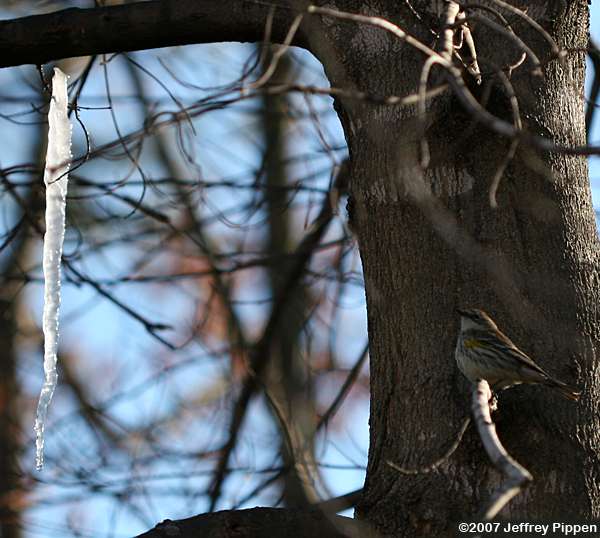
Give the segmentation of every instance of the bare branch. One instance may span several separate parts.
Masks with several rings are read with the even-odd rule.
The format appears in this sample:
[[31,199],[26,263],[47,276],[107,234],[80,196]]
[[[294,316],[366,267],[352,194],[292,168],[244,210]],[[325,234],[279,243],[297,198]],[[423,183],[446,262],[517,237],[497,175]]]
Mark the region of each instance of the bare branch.
[[[554,141],[520,129],[488,112],[478,101],[469,90],[463,81],[461,71],[449,60],[442,53],[438,53],[396,25],[383,18],[351,13],[328,8],[324,8],[311,5],[307,9],[309,13],[333,17],[344,20],[367,24],[385,30],[415,49],[424,54],[434,63],[439,66],[446,72],[447,80],[464,109],[471,114],[480,123],[500,135],[529,144],[541,150],[572,155],[591,155],[600,154],[600,147],[587,145],[571,147],[555,143]],[[540,27],[525,14],[519,11],[520,15],[545,36],[548,35]],[[565,56],[561,51],[556,53],[553,46],[553,52],[560,61]],[[499,0],[494,1],[504,7],[504,3]]]
[[460,444],[466,430],[471,421],[470,417],[467,417],[463,422],[456,438],[443,456],[432,463],[428,465],[416,468],[404,468],[390,461],[386,461],[387,465],[394,469],[402,474],[409,475],[427,474],[434,471],[450,458]]
[[[191,44],[222,42],[262,42],[269,11],[275,5],[271,35],[272,42],[282,43],[296,14],[285,3],[274,1],[262,3],[249,0],[154,0],[123,5],[84,9],[71,8],[47,14],[0,21],[0,67],[28,64],[40,64],[64,58],[97,54],[121,52]],[[306,47],[306,42],[301,34],[296,34],[291,45]]]
[[[297,286],[310,259],[334,216],[334,205],[329,197],[324,201],[319,214],[295,251],[299,255],[287,274],[275,298],[269,319],[261,337],[255,346],[251,354],[248,376],[233,409],[230,424],[228,440],[223,447],[221,456],[216,466],[215,474],[210,493],[210,510],[213,511],[220,496],[222,488],[227,472],[227,464],[236,444],[238,435],[245,418],[249,403],[259,386],[260,377],[270,359],[270,349],[274,336],[281,321],[281,314],[287,304],[291,291]],[[337,197],[345,191],[349,174],[349,166],[346,160],[340,168],[333,189]]]
[[472,409],[476,425],[484,447],[491,461],[500,472],[507,476],[507,480],[503,483],[491,497],[490,505],[483,511],[482,520],[492,520],[512,498],[518,494],[524,486],[533,479],[530,473],[509,455],[498,438],[494,424],[491,419],[489,402],[492,397],[491,390],[486,380],[480,380],[473,390],[472,397]]
[[368,356],[369,348],[366,343],[358,359],[353,366],[338,393],[324,414],[320,418],[317,427],[318,430],[327,425],[329,421],[335,414],[338,410],[354,384]]
[[318,536],[324,538],[365,537],[376,535],[369,532],[365,524],[355,520],[339,516],[328,516],[319,509],[305,510],[294,510],[271,508],[256,508],[249,510],[225,511],[200,515],[177,521],[166,520],[137,538],[145,538],[171,536],[177,536],[181,538],[203,536],[232,535],[263,537],[284,535],[288,538],[298,538],[308,536]]

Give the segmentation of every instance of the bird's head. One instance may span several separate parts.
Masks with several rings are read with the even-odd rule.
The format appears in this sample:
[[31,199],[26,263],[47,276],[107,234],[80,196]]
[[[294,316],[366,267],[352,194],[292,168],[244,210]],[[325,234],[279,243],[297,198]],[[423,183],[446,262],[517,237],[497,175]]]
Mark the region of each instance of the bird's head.
[[474,308],[468,308],[464,309],[460,308],[456,310],[461,315],[461,326],[463,330],[473,328],[497,328],[493,320],[482,310]]

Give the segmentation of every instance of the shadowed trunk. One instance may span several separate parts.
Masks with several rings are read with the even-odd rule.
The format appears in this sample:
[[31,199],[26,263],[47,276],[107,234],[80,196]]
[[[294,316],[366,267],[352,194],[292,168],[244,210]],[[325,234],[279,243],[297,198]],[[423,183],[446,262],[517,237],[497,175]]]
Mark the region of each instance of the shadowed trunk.
[[[419,165],[421,125],[414,109],[378,106],[340,100],[338,106],[348,143],[353,167],[349,216],[359,241],[366,287],[371,359],[371,437],[366,485],[356,515],[373,523],[382,533],[397,536],[455,535],[457,521],[475,518],[501,478],[491,467],[472,428],[455,454],[435,473],[404,476],[388,467],[386,460],[410,468],[427,465],[441,456],[454,440],[469,410],[468,384],[456,368],[453,354],[458,328],[455,307],[470,306],[486,309],[521,347],[559,378],[585,390],[580,404],[565,401],[546,388],[519,387],[500,396],[499,435],[512,455],[532,472],[535,481],[524,494],[517,496],[499,516],[516,520],[592,519],[600,514],[598,482],[594,480],[598,458],[598,388],[594,373],[598,344],[598,245],[585,158],[543,154],[525,145],[508,166],[498,190],[498,210],[491,209],[488,197],[492,178],[506,156],[509,141],[475,123],[448,92],[428,104],[426,132],[432,159],[424,178]],[[324,63],[333,86],[351,86],[375,96],[415,94],[424,57],[381,30],[352,22],[328,27],[328,43],[344,44],[324,52],[335,60]],[[512,77],[526,129],[564,144],[585,144],[584,109],[578,88],[583,87],[585,53],[570,51],[562,67],[554,60],[544,68],[545,80],[532,76],[529,67]],[[557,41],[561,48],[584,50],[587,43],[587,2],[573,2],[562,12],[558,3],[530,2],[529,11]],[[489,110],[510,123],[511,115],[507,94],[492,71],[514,51],[499,46],[498,37],[485,27],[476,27],[475,40],[486,63],[482,67]],[[371,12],[395,22],[434,48],[435,40],[402,3],[370,1]],[[549,48],[532,28],[517,19],[512,27],[544,58]],[[412,2],[417,11],[426,15],[430,2]],[[337,2],[339,9],[359,8],[351,2]],[[440,30],[444,14],[437,14],[436,30]],[[444,81],[434,71],[431,85]],[[424,21],[436,21],[432,12]]]

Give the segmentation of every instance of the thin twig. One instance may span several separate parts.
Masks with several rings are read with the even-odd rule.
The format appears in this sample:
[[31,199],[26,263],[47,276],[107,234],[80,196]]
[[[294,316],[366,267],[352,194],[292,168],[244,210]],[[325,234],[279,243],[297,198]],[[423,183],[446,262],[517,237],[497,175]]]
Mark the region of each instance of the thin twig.
[[[306,235],[296,249],[297,256],[275,297],[271,313],[262,335],[250,355],[248,375],[233,409],[230,424],[228,440],[222,448],[220,458],[217,463],[214,477],[210,492],[210,504],[209,511],[213,511],[220,496],[222,488],[227,472],[227,467],[229,459],[237,442],[237,438],[245,418],[250,400],[254,395],[259,385],[258,381],[268,363],[270,356],[270,348],[277,328],[281,322],[281,314],[286,306],[292,290],[296,287],[303,274],[315,248],[317,247],[334,215],[330,198],[328,196],[324,201],[319,214]],[[339,195],[345,190],[349,177],[348,164],[345,160],[338,174],[333,188]]]
[[386,461],[387,465],[404,475],[414,475],[431,473],[448,460],[458,447],[471,420],[468,416],[463,422],[456,438],[443,456],[428,465],[415,468],[408,468],[402,467],[390,461]]
[[[501,22],[503,27],[511,34],[515,36],[516,34],[509,22],[501,13],[494,9],[488,6],[476,4],[463,4],[462,8],[466,10],[481,10],[489,13],[496,18]],[[512,72],[521,65],[522,65],[527,57],[526,52],[523,52],[518,60],[514,63],[508,66],[508,71],[509,77]]]
[[561,51],[556,42],[545,29],[524,11],[502,0],[490,0],[496,5],[505,9],[521,18],[534,29],[547,41],[551,48],[552,55],[562,62],[566,56],[565,51]]
[[507,29],[503,26],[479,14],[475,13],[468,16],[467,20],[472,20],[480,23],[488,27],[513,42],[515,46],[528,56],[533,65],[532,75],[543,77],[542,64],[540,60],[533,50],[520,38],[514,32]]
[[462,34],[471,59],[466,64],[467,71],[476,79],[477,84],[481,84],[482,80],[481,71],[478,64],[476,48],[472,34],[468,23],[465,18],[465,14],[462,10],[457,16],[457,19],[462,22]]
[[[247,89],[256,89],[262,86],[272,77],[276,70],[280,59],[285,52],[289,49],[303,18],[303,13],[295,17],[291,25],[283,44],[279,46],[273,54],[270,62],[267,68],[261,77],[256,81],[248,85]],[[244,92],[245,88],[241,90]]]
[[[468,89],[462,79],[461,70],[454,65],[440,54],[407,33],[396,25],[383,18],[350,13],[327,8],[308,6],[308,12],[371,25],[381,28],[391,33],[404,42],[428,56],[437,58],[436,63],[446,70],[448,77],[448,81],[459,101],[468,112],[473,115],[476,120],[491,130],[501,135],[512,139],[517,138],[542,150],[571,155],[591,155],[600,154],[600,148],[588,145],[572,147],[561,145],[543,137],[518,129],[513,125],[493,115],[482,106]],[[565,55],[558,54],[559,59]]]
[[[519,138],[514,138],[511,142],[507,153],[498,168],[492,180],[489,191],[489,201],[490,205],[493,209],[497,208],[497,201],[496,196],[500,181],[508,165],[513,159],[519,144]],[[505,88],[511,107],[513,118],[513,124],[519,131],[522,130],[522,122],[519,104],[513,87],[507,75],[501,70],[497,70],[497,75]]]
[[361,353],[358,360],[356,361],[338,393],[329,407],[323,415],[321,416],[316,428],[317,431],[326,426],[331,418],[338,410],[357,378],[368,356],[368,341]]

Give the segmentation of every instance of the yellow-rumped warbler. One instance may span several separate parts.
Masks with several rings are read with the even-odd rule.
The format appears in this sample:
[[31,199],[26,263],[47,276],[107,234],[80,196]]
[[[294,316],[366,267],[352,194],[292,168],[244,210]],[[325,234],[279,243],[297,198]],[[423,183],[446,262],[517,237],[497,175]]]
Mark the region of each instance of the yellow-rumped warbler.
[[461,316],[461,326],[455,352],[457,364],[462,373],[473,383],[481,379],[486,380],[495,392],[519,384],[542,384],[559,390],[562,395],[572,400],[577,400],[581,394],[570,386],[552,377],[523,352],[505,335],[500,331],[495,323],[484,311],[477,309],[458,309]]

